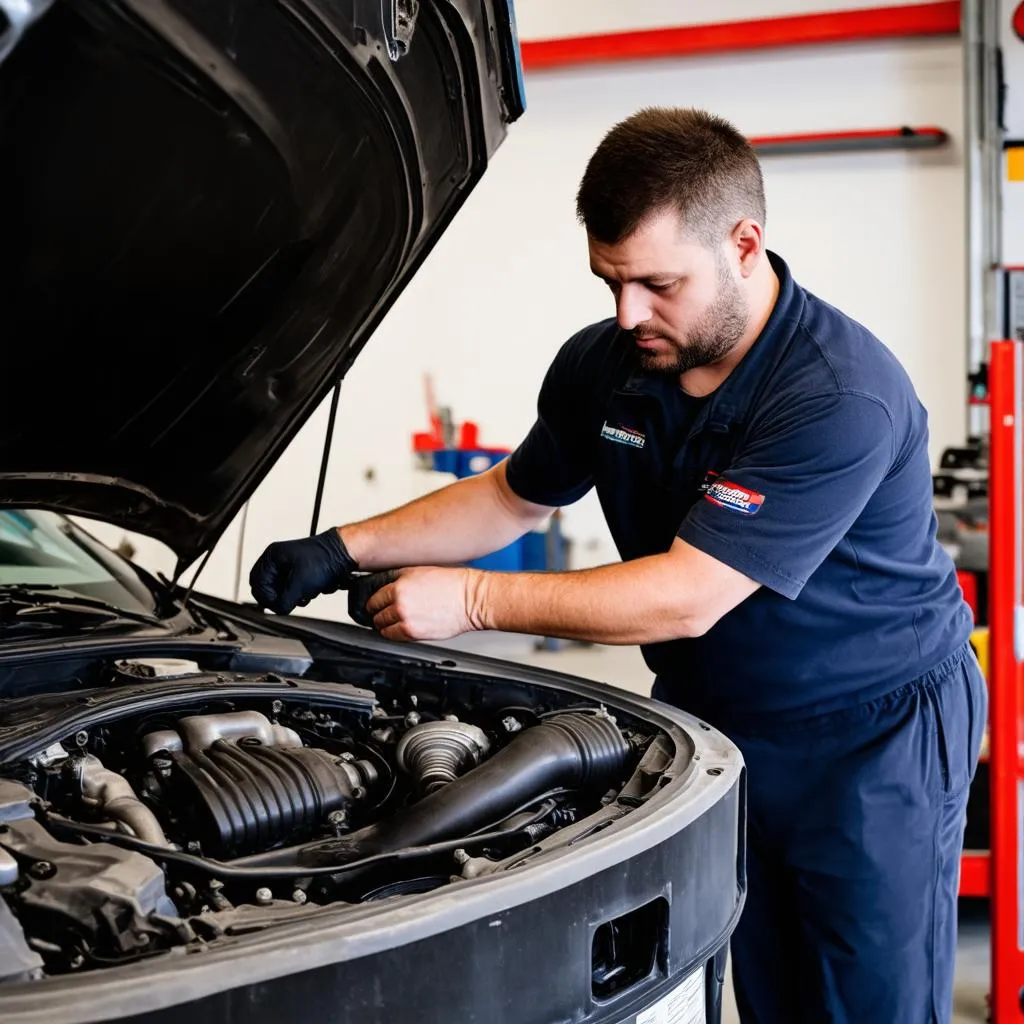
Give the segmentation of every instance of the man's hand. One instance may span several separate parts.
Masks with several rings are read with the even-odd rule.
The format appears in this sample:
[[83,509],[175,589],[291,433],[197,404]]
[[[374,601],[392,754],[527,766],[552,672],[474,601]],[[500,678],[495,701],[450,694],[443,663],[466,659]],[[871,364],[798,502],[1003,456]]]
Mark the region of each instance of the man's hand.
[[373,628],[386,638],[396,640],[445,640],[466,632],[483,628],[476,606],[478,584],[483,574],[475,570],[460,568],[423,567],[400,570],[394,580],[375,592],[366,603],[366,611],[373,617]]
[[249,578],[253,598],[261,608],[268,608],[279,614],[288,614],[298,605],[304,606],[315,597],[347,588],[351,582],[352,574],[358,567],[346,548],[337,529],[332,528],[314,536],[270,544],[253,566]]

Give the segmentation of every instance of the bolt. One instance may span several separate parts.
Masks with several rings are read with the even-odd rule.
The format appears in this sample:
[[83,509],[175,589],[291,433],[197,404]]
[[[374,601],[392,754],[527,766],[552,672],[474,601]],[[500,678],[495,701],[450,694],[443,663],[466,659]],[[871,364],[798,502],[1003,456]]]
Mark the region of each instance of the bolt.
[[56,869],[52,863],[44,860],[40,860],[31,864],[28,870],[30,875],[37,879],[42,880],[52,878],[56,873]]
[[405,717],[405,725],[410,728],[414,727],[420,724],[421,718],[420,714],[415,711],[410,711]]
[[273,902],[273,893],[268,887],[262,887],[256,890],[255,896],[257,904],[264,906],[268,905]]
[[296,904],[301,905],[305,904],[308,898],[306,892],[300,888],[296,888],[292,893],[292,899]]
[[521,730],[522,726],[521,722],[516,718],[512,716],[506,716],[501,723],[505,731],[509,733],[515,733]]
[[187,847],[188,852],[192,854],[201,854],[201,844],[197,841],[193,840],[188,842]]
[[345,763],[350,763],[356,760],[354,753],[349,752],[345,752],[340,755],[340,760]]
[[[211,879],[208,883],[208,894],[214,910],[217,911],[224,911],[233,909],[230,902],[223,893],[223,882],[217,879]],[[208,908],[204,906],[201,912],[207,912]]]
[[88,731],[82,730],[75,734],[74,738],[74,742],[79,748],[84,748],[88,742],[89,736]]
[[280,700],[273,700],[271,707],[272,714],[276,715],[280,715],[283,710],[283,702]]
[[329,813],[327,820],[329,825],[336,827],[344,825],[347,821],[347,814],[345,810],[336,810]]
[[470,861],[470,856],[464,849],[460,848],[454,851],[453,855],[456,862],[460,865],[464,865]]
[[366,789],[361,786],[355,786],[352,791],[352,795],[353,799],[358,800],[362,800],[366,795]]

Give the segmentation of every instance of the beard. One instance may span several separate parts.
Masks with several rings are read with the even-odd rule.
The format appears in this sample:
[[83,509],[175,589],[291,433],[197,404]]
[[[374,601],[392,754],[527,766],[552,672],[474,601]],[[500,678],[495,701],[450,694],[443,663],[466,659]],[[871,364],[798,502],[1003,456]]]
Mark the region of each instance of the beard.
[[715,299],[696,322],[690,326],[682,340],[665,334],[649,322],[637,325],[632,332],[637,339],[663,338],[676,350],[669,354],[640,351],[639,356],[641,367],[645,372],[675,377],[697,368],[713,364],[725,357],[743,335],[749,323],[749,311],[737,284],[725,267],[719,264],[718,293]]

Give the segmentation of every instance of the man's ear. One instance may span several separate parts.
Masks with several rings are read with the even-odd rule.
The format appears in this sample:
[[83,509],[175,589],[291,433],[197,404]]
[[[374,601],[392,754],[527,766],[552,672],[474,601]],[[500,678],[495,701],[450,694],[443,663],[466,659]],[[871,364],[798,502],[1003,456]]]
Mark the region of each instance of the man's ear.
[[763,228],[757,221],[750,218],[746,218],[737,224],[730,235],[730,243],[734,248],[740,272],[743,277],[749,277],[757,266],[764,252],[764,233]]

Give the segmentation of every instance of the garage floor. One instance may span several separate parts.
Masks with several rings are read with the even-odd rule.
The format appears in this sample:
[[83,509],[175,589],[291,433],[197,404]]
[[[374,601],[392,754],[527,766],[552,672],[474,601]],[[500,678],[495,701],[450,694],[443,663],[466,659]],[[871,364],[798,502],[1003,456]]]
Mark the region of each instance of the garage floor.
[[[638,693],[649,694],[651,675],[636,648],[567,645],[556,651],[536,651],[534,638],[506,634],[473,634],[448,642],[445,646],[469,650],[490,656],[526,663],[608,683]],[[987,1020],[987,996],[989,981],[989,935],[986,903],[979,901],[964,901],[961,905],[960,936],[952,1024],[984,1024]],[[736,1024],[738,1018],[730,989],[727,993],[723,1024]]]

